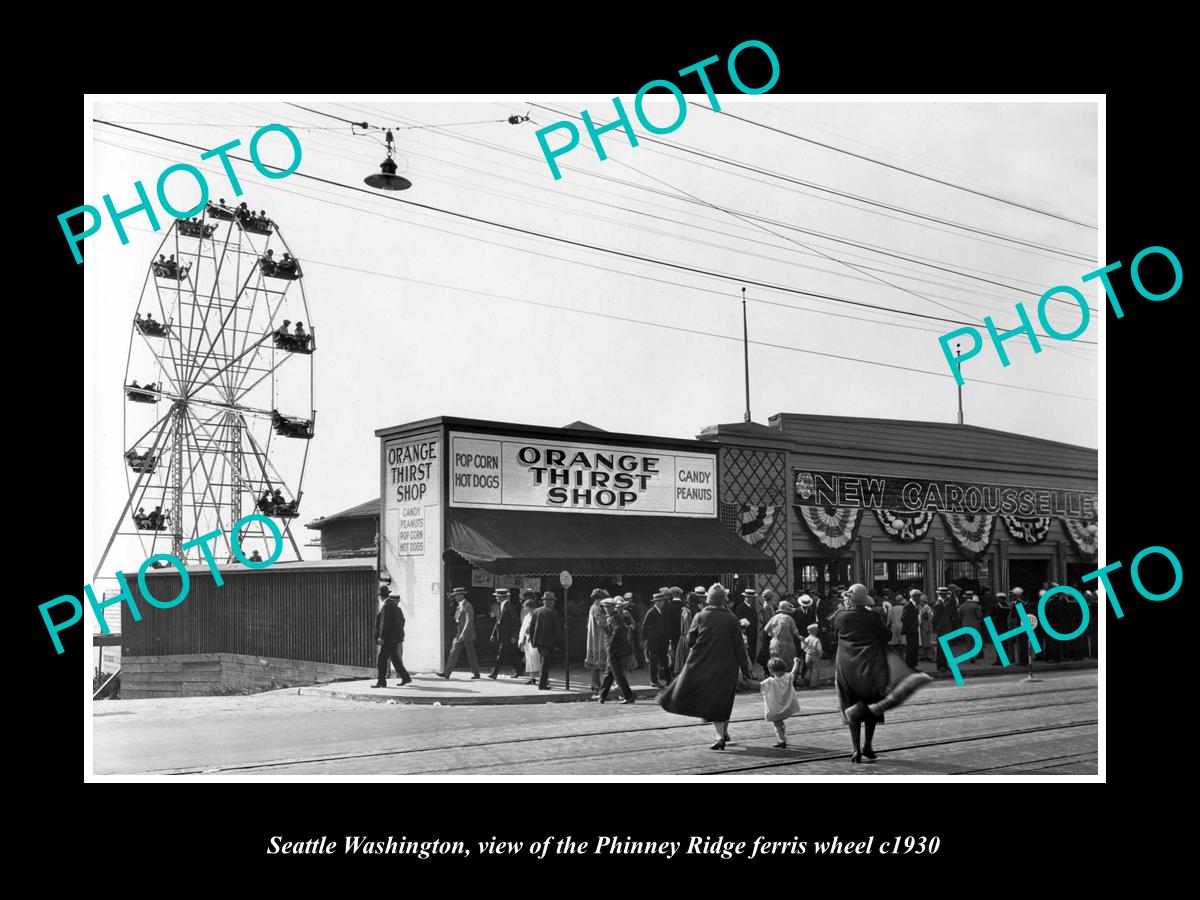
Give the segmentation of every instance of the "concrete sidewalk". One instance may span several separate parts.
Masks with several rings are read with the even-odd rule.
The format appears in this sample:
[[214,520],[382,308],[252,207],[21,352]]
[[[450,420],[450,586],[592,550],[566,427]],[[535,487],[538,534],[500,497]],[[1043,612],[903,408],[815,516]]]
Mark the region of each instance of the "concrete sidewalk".
[[[560,669],[554,670],[560,677],[550,678],[550,690],[541,691],[524,677],[517,679],[503,673],[494,681],[485,675],[479,679],[472,679],[469,671],[455,671],[448,682],[432,673],[413,674],[413,681],[402,688],[398,679],[389,677],[386,688],[373,689],[374,679],[338,682],[298,688],[299,694],[326,698],[384,703],[436,705],[499,705],[589,701],[591,697],[591,671],[573,666],[570,673],[570,690],[566,689]],[[1025,674],[1028,669],[1011,665],[1007,667],[994,666],[990,657],[984,661],[964,663],[961,668],[964,680],[1003,675]],[[650,684],[648,669],[628,672],[629,683],[638,701],[653,700],[661,689]],[[1059,663],[1035,663],[1035,673],[1095,669],[1098,661],[1088,660]],[[827,688],[833,685],[833,661],[824,659],[821,668],[820,688]],[[939,679],[953,681],[950,675],[938,675],[933,662],[921,661],[917,668]],[[608,703],[620,703],[621,698],[615,684],[608,697]],[[810,688],[800,690],[801,697]]]

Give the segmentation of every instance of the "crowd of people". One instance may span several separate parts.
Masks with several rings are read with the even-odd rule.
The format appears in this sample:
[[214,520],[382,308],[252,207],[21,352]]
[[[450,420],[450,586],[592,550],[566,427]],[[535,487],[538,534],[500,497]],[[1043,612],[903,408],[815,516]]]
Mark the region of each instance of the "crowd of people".
[[[939,587],[931,603],[919,589],[871,593],[862,583],[835,588],[838,598],[784,595],[746,588],[735,597],[720,583],[686,592],[676,586],[659,588],[646,608],[630,593],[612,595],[602,587],[592,591],[587,616],[585,668],[590,672],[592,699],[605,704],[615,684],[625,705],[637,702],[627,672],[647,665],[663,710],[712,723],[716,737],[711,749],[724,750],[732,741],[728,728],[737,691],[753,688],[762,694],[765,719],[775,727],[777,749],[787,749],[786,719],[799,712],[798,690],[819,684],[824,659],[831,659],[838,703],[851,736],[853,763],[874,759],[873,736],[885,715],[934,678],[916,669],[922,653],[933,653],[939,670],[948,669],[936,637],[967,625],[984,632],[988,618],[1000,634],[1017,627],[1016,605],[1024,600],[1023,588],[1013,588],[1009,595]],[[513,677],[545,691],[564,630],[556,593],[498,588],[493,593],[491,641],[497,653],[489,679],[511,664]],[[483,678],[475,645],[475,611],[466,588],[456,587],[448,595],[454,604],[455,633],[444,669],[437,675],[448,680],[464,651],[475,679]],[[380,647],[378,687],[384,686],[389,660],[406,684],[410,679],[396,650],[394,615],[381,610],[377,636]],[[1071,642],[1044,641],[1042,653],[1052,659],[1070,659],[1097,652],[1092,631]],[[1047,604],[1047,619],[1056,630],[1068,634],[1079,625],[1077,604],[1068,597],[1059,605],[1056,594]],[[1020,636],[1009,639],[1011,661],[1027,658],[1028,643]]]

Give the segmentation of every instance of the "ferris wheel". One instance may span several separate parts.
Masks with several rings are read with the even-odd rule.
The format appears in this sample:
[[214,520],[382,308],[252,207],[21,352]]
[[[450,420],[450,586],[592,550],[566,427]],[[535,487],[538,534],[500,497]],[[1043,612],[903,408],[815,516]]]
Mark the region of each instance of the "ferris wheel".
[[[255,512],[273,519],[298,560],[301,556],[290,522],[299,516],[308,451],[315,430],[314,371],[315,337],[300,265],[273,219],[241,205],[209,202],[199,219],[176,219],[149,263],[131,330],[124,383],[123,449],[128,498],[97,566],[96,577],[118,536],[137,537],[147,556],[165,552],[189,562],[202,563],[205,554],[199,545],[184,551],[183,545],[217,530],[221,538],[205,543],[216,560],[232,560],[229,531],[240,518]],[[276,540],[264,523],[255,519],[241,527],[238,543],[248,557],[258,550],[264,560],[275,553]]]

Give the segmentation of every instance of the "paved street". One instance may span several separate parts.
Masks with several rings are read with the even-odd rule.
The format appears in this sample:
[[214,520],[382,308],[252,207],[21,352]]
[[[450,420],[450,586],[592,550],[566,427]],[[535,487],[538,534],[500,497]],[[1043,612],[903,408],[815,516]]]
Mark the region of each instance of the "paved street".
[[583,702],[520,706],[438,707],[377,704],[299,695],[293,690],[251,696],[100,702],[94,706],[95,774],[220,772],[229,774],[380,775],[483,773],[494,775],[626,773],[630,775],[767,773],[776,775],[1031,774],[1095,774],[1097,770],[1097,672],[1091,671],[1046,674],[1040,683],[1024,683],[1018,675],[978,679],[959,688],[946,681],[926,688],[877,730],[877,762],[853,767],[848,761],[849,739],[829,688],[801,694],[802,714],[788,721],[789,750],[776,750],[757,695],[739,695],[730,731],[735,742],[724,752],[710,751],[712,727],[664,713],[652,700],[626,706]]

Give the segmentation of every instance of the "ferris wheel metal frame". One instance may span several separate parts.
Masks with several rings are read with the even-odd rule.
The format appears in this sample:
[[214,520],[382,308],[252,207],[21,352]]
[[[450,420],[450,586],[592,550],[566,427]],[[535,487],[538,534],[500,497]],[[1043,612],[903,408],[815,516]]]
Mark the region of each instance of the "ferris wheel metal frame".
[[[168,553],[182,561],[200,563],[215,547],[202,549],[198,541],[217,530],[226,545],[225,562],[233,559],[232,526],[250,512],[260,512],[277,521],[297,560],[303,558],[290,524],[297,517],[315,422],[315,341],[302,268],[275,222],[246,208],[226,206],[223,201],[207,203],[199,219],[175,219],[150,260],[131,327],[126,359],[122,426],[127,498],[96,567],[95,581],[118,537],[136,537],[147,557]],[[239,547],[261,538],[270,555],[276,539],[263,522],[254,519],[239,530]],[[150,350],[156,380],[138,386],[134,348]],[[282,316],[300,313],[310,330],[287,332]],[[298,397],[286,410],[276,406],[283,380]],[[288,438],[303,440],[303,452],[281,450]],[[152,404],[156,415],[147,429],[141,409]],[[162,511],[140,515],[149,501]]]

